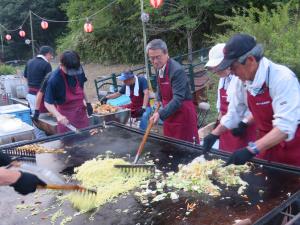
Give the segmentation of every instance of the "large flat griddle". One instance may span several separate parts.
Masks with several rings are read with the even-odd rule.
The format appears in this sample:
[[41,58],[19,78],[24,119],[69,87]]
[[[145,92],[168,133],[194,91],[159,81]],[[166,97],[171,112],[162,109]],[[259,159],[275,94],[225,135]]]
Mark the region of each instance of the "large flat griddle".
[[[168,199],[144,207],[132,193],[125,198],[120,197],[117,202],[107,204],[96,212],[92,221],[88,219],[90,214],[76,216],[70,224],[99,224],[103,225],[122,224],[144,224],[161,225],[170,224],[174,225],[197,224],[209,225],[216,224],[233,224],[235,220],[251,219],[254,224],[266,224],[259,221],[267,221],[263,216],[282,203],[299,190],[300,184],[300,169],[283,165],[269,163],[264,161],[256,160],[251,173],[242,175],[242,178],[250,184],[245,193],[248,199],[239,196],[235,187],[223,191],[221,197],[213,198],[206,195],[201,195],[193,193],[181,193],[181,198],[176,203]],[[125,157],[132,162],[143,134],[139,131],[113,122],[106,128],[99,126],[93,126],[102,131],[95,135],[91,136],[88,129],[79,134],[68,133],[37,141],[51,148],[63,148],[68,152],[64,154],[37,154],[36,163],[61,173],[68,174],[73,172],[73,168],[80,165],[84,162],[108,151],[112,151],[116,157]],[[177,171],[178,164],[186,164],[202,153],[201,146],[195,146],[186,142],[165,138],[158,135],[152,134],[145,145],[145,155],[148,151],[147,160],[152,159],[158,168],[164,172]],[[25,221],[26,212],[15,213],[14,205],[21,203],[14,200],[18,195],[6,187],[1,187],[0,192],[1,201],[0,206],[0,215],[4,220],[5,224],[35,224],[44,222],[41,215],[31,216]],[[41,206],[47,208],[53,204],[55,197],[50,194],[40,196]],[[52,212],[62,207],[66,215],[72,215],[76,212],[67,202],[52,210]],[[197,208],[187,216],[185,216],[187,203],[197,203]],[[229,155],[215,151],[207,159],[219,158],[224,159]],[[35,200],[31,194],[23,198],[27,204]],[[19,144],[3,146],[7,149],[15,147]],[[142,157],[141,162],[146,159]],[[32,142],[22,143],[27,144]]]

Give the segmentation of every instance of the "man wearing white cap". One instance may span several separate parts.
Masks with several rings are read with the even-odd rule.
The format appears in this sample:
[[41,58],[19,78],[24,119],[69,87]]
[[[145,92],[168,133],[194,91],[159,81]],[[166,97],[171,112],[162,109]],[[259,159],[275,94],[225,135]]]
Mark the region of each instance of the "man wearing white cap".
[[[226,43],[222,43],[214,46],[209,52],[209,60],[205,66],[212,72],[217,74],[220,78],[218,88],[218,93],[217,108],[219,113],[218,120],[219,122],[221,119],[221,124],[225,126],[227,125],[226,121],[231,118],[230,113],[228,110],[229,103],[232,95],[239,94],[242,99],[245,95],[246,91],[243,86],[244,85],[239,85],[239,79],[231,73],[229,69],[224,69],[226,70],[216,72],[216,67],[220,64],[224,57],[223,50]],[[247,146],[248,142],[255,140],[256,134],[255,126],[253,122],[248,120],[247,117],[251,117],[251,114],[246,106],[247,110],[243,111],[237,118],[239,122],[237,128],[228,127],[228,130],[220,135],[214,134],[214,131],[205,138],[204,139],[204,151],[206,152],[210,150],[215,141],[219,138],[220,140],[219,148],[225,151],[232,152],[240,148]],[[237,93],[235,92],[240,89],[244,89]]]
[[[247,91],[246,102],[256,123],[258,131],[258,139],[254,142],[249,142],[247,147],[238,150],[233,153],[226,164],[243,164],[255,156],[270,161],[288,164],[296,166],[300,166],[300,87],[299,82],[295,74],[285,66],[274,63],[263,56],[263,49],[261,45],[257,43],[255,38],[246,34],[236,34],[227,42],[224,48],[224,58],[216,70],[220,71],[228,68],[241,80],[245,82]],[[217,136],[224,132],[224,127],[219,125],[216,132]],[[237,104],[245,104],[245,100],[237,99]]]

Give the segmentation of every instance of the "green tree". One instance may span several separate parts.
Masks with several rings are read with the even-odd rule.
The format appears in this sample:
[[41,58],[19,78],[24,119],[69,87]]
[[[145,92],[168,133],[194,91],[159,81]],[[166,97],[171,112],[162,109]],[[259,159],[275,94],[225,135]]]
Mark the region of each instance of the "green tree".
[[300,44],[299,40],[300,32],[300,14],[299,5],[295,0],[286,4],[280,3],[277,4],[275,9],[270,10],[266,7],[259,9],[255,7],[234,9],[234,16],[217,16],[224,21],[219,25],[224,25],[229,28],[226,33],[222,34],[214,35],[212,40],[215,42],[226,41],[235,33],[247,33],[256,37],[258,41],[263,44],[265,51],[265,55],[274,61],[280,63],[287,65],[299,75],[300,75],[300,64],[299,60],[300,56]]
[[[215,14],[228,15],[232,15],[232,7],[243,6],[248,7],[249,4],[261,6],[261,1],[254,0],[250,1],[245,1],[237,0],[233,1],[209,0],[200,0],[196,1],[192,0],[166,0],[162,8],[160,10],[148,8],[155,18],[154,18],[149,26],[150,35],[156,35],[167,32],[171,35],[175,35],[179,33],[183,35],[182,37],[186,40],[187,45],[187,50],[190,56],[189,61],[191,62],[192,60],[193,42],[196,41],[196,45],[199,49],[205,41],[206,36],[204,34],[209,34],[212,32],[222,32],[221,28],[215,26],[218,21],[220,21],[219,18],[215,17]],[[265,1],[264,4],[271,8],[273,1]]]
[[[120,0],[116,1],[108,0],[70,0],[62,6],[70,20],[74,20],[86,17],[104,8],[106,8],[90,18],[94,27],[94,32],[88,34],[83,31],[84,20],[68,24],[70,32],[58,40],[59,48],[61,51],[67,48],[72,48],[78,51],[83,58],[88,61],[115,63],[143,63],[143,49],[142,28],[140,18],[140,0]],[[264,4],[271,8],[274,7],[271,0],[262,1],[258,0],[245,1],[241,0],[226,1],[222,0],[165,0],[163,6],[159,9],[154,9],[149,5],[149,0],[145,1],[145,12],[149,13],[150,17],[150,21],[146,25],[147,35],[148,41],[154,38],[162,38],[167,42],[171,56],[181,54],[208,45],[207,34],[224,32],[227,27],[216,26],[216,24],[223,21],[214,14],[227,15],[233,15],[232,7],[247,7],[251,3],[259,8]]]
[[142,26],[139,18],[140,14],[140,9],[139,0],[118,1],[108,6],[113,1],[105,0],[87,0],[85,1],[71,0],[62,6],[66,13],[68,18],[74,20],[86,17],[102,9],[104,9],[90,19],[94,27],[94,33],[85,33],[83,30],[84,20],[74,23],[69,23],[70,32],[64,37],[58,40],[59,48],[61,51],[68,47],[71,48],[76,49],[85,60],[90,61],[113,63],[123,62],[130,63],[141,62],[143,58]]
[[[63,20],[67,20],[66,16],[62,10],[60,9],[60,5],[68,0],[0,0],[0,23],[10,30],[18,28],[22,23],[28,15],[30,10],[43,17],[48,19]],[[35,44],[36,50],[42,45],[49,45],[54,46],[56,38],[63,32],[65,32],[66,27],[66,23],[49,23],[49,28],[46,30],[42,30],[40,26],[41,19],[33,15],[33,27]],[[12,40],[9,42],[5,42],[5,60],[16,59],[22,59],[31,57],[31,46],[25,44],[24,38],[19,37],[18,30],[14,32],[9,32],[12,36]],[[30,29],[29,18],[22,27],[26,34],[25,40],[27,38],[31,39],[30,38]],[[2,35],[6,35],[7,31],[0,27]]]

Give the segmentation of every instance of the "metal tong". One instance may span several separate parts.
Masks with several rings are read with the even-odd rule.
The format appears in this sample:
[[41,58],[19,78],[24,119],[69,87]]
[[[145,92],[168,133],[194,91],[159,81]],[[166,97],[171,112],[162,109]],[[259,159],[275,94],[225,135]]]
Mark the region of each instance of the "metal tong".
[[[149,120],[149,124],[148,125],[145,133],[137,151],[133,164],[129,165],[114,165],[114,167],[119,168],[126,171],[138,172],[143,171],[149,171],[154,173],[155,171],[155,165],[143,164],[137,164],[137,163],[144,148],[144,146],[146,142],[152,127],[153,127],[154,123],[154,121],[153,120]],[[159,108],[160,108],[160,104],[158,103],[157,107],[154,112],[154,113],[158,112]]]

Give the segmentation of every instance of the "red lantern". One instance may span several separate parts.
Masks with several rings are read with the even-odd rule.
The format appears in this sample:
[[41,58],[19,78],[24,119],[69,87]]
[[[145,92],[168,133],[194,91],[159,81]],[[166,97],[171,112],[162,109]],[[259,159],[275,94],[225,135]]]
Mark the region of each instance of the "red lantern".
[[84,25],[84,30],[86,33],[90,33],[93,32],[93,24],[92,26],[91,22],[86,22]]
[[26,34],[24,30],[20,30],[19,33],[20,37],[25,37]]
[[43,30],[46,30],[48,27],[48,22],[43,20],[41,23],[41,26]]
[[7,41],[10,41],[12,37],[11,36],[10,34],[6,34],[5,38],[6,38]]
[[163,2],[163,0],[150,0],[150,3],[153,8],[158,8],[162,6]]

